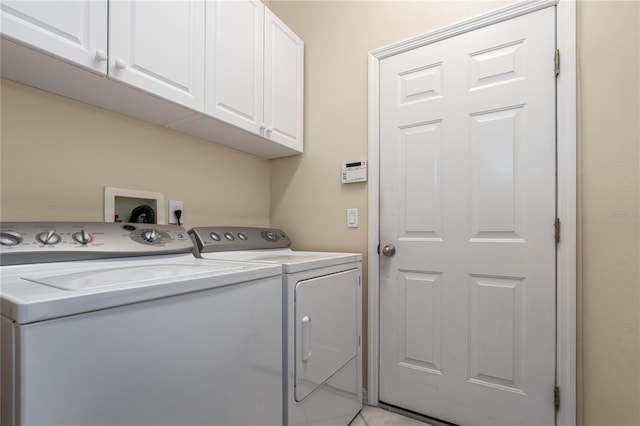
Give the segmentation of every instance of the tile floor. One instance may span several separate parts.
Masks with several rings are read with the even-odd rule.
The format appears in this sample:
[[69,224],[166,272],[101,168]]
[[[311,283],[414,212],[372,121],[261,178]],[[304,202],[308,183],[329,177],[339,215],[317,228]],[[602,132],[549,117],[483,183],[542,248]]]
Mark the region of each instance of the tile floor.
[[349,426],[429,426],[429,424],[394,413],[377,407],[368,406],[364,405],[357,417],[353,419]]

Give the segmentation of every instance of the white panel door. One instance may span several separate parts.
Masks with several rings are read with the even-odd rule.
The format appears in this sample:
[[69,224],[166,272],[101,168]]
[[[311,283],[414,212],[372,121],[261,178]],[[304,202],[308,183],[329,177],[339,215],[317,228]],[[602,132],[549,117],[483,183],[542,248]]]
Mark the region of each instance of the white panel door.
[[380,286],[380,401],[461,425],[554,425],[553,395],[555,364],[555,79],[553,63],[555,6],[540,11],[440,41],[380,61],[380,185],[381,245],[394,244],[396,256],[381,255]]
[[302,152],[303,148],[303,77],[304,42],[270,11],[265,8],[265,91],[264,122],[266,126],[264,136],[286,146],[296,149]]
[[262,2],[255,0],[209,0],[206,4],[206,104],[205,109],[206,113],[259,135],[263,121],[263,92],[264,12],[265,8]]
[[204,75],[205,5],[204,0],[193,0],[171,1],[120,0],[110,2],[109,13],[109,77],[152,94],[200,111],[204,111]]
[[4,0],[0,4],[0,28],[2,36],[42,51],[98,73],[107,74],[107,0],[12,1]]

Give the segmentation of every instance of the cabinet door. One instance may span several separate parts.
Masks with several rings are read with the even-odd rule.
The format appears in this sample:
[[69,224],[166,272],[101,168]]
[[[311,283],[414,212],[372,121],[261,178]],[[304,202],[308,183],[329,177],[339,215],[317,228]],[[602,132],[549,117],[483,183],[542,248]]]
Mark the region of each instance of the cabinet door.
[[0,4],[0,25],[2,36],[88,69],[106,75],[107,35],[107,0],[71,0],[49,1],[11,1],[3,0]]
[[265,13],[265,91],[264,114],[266,126],[265,137],[302,152],[303,144],[303,72],[304,42],[270,11],[266,8]]
[[127,1],[110,1],[109,17],[109,77],[150,93],[177,103],[200,111],[204,110],[204,34],[205,5],[203,0],[161,1],[127,0]]
[[263,56],[264,6],[262,2],[254,0],[208,0],[206,14],[206,94],[205,113],[254,133],[260,134],[263,121]]
[[298,282],[295,287],[295,360],[290,361],[295,364],[295,401],[301,401],[326,381],[345,365],[358,355],[358,315],[357,302],[359,278],[357,269],[350,270]]

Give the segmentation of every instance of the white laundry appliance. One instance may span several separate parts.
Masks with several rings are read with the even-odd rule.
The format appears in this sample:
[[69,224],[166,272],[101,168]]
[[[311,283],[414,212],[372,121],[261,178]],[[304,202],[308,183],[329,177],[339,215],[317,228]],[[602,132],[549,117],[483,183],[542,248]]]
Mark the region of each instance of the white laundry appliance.
[[361,254],[297,251],[290,250],[291,242],[285,233],[278,229],[237,227],[196,227],[189,231],[197,249],[196,256],[209,259],[259,262],[283,266],[283,310],[284,377],[283,384],[284,416],[286,425],[347,425],[358,413],[362,407],[361,312]]
[[274,265],[194,259],[191,240],[185,230],[179,226],[111,223],[15,223],[0,223],[1,325],[2,329],[1,368],[2,425],[282,425],[282,317],[281,266]]

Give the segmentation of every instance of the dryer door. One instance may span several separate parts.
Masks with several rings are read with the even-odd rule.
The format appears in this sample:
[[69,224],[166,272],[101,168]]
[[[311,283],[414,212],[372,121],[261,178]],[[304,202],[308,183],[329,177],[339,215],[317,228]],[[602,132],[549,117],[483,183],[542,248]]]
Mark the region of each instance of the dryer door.
[[354,269],[298,282],[295,288],[295,400],[299,402],[356,356],[358,347],[357,310],[358,270]]

